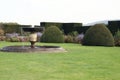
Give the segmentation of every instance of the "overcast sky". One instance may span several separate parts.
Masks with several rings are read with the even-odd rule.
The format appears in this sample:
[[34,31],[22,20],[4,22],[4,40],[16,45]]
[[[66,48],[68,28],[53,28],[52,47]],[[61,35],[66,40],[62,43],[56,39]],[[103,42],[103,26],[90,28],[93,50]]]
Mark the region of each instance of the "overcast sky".
[[81,22],[85,24],[87,23],[96,22],[94,21],[109,20],[120,19],[120,0],[0,0],[0,22],[16,22],[20,24],[26,24],[35,25],[39,25],[39,23],[43,21],[52,22]]

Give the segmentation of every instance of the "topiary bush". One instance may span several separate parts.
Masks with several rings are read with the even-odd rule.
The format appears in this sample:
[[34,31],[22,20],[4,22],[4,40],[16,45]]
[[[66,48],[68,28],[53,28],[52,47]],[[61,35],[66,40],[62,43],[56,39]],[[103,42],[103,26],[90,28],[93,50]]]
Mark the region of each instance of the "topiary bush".
[[83,45],[97,46],[114,46],[114,39],[111,33],[107,27],[103,24],[97,24],[91,27],[87,30],[83,39]]
[[48,27],[45,31],[41,37],[41,42],[54,43],[63,43],[64,41],[64,37],[62,31],[60,31],[60,29],[55,26],[50,26],[52,27]]

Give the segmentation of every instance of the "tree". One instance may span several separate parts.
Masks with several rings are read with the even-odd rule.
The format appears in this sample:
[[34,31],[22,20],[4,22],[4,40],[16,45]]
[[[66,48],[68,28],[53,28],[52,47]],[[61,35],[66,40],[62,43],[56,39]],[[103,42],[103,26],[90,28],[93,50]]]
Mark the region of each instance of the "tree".
[[3,25],[3,29],[5,32],[6,33],[11,33],[15,32],[20,33],[20,27],[18,23],[2,23]]

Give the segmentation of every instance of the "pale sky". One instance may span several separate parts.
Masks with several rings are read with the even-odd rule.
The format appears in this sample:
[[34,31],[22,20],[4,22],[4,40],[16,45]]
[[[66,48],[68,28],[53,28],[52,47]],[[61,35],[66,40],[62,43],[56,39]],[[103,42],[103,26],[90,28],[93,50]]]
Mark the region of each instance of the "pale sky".
[[88,23],[104,20],[111,20],[120,19],[120,0],[0,0],[0,22],[16,22],[20,24],[26,24],[35,25],[39,25],[41,21],[42,22],[44,21],[49,22],[81,22],[85,24]]

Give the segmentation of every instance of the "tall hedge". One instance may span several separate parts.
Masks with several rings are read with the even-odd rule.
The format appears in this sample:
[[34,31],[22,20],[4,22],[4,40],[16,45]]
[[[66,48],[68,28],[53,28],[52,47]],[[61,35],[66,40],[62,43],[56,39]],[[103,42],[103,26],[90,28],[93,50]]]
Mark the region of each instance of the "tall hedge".
[[39,24],[43,27],[45,27],[45,29],[51,26],[55,26],[62,30],[62,24],[64,23],[56,22],[42,22]]
[[108,27],[112,34],[115,35],[119,28],[120,31],[120,21],[108,21]]
[[111,33],[107,27],[103,24],[97,24],[89,28],[85,34],[84,38],[83,39],[83,45],[97,46],[114,46],[114,39]]
[[41,42],[54,43],[63,43],[64,41],[64,37],[62,33],[62,30],[61,32],[59,28],[55,26],[50,26],[52,27],[48,27],[43,34],[41,38]]
[[116,46],[120,46],[120,30],[119,30],[115,33],[114,37],[115,43]]
[[78,31],[78,27],[79,29],[82,25],[82,23],[63,23],[62,28],[64,32],[64,34],[68,35],[70,33],[74,31]]

